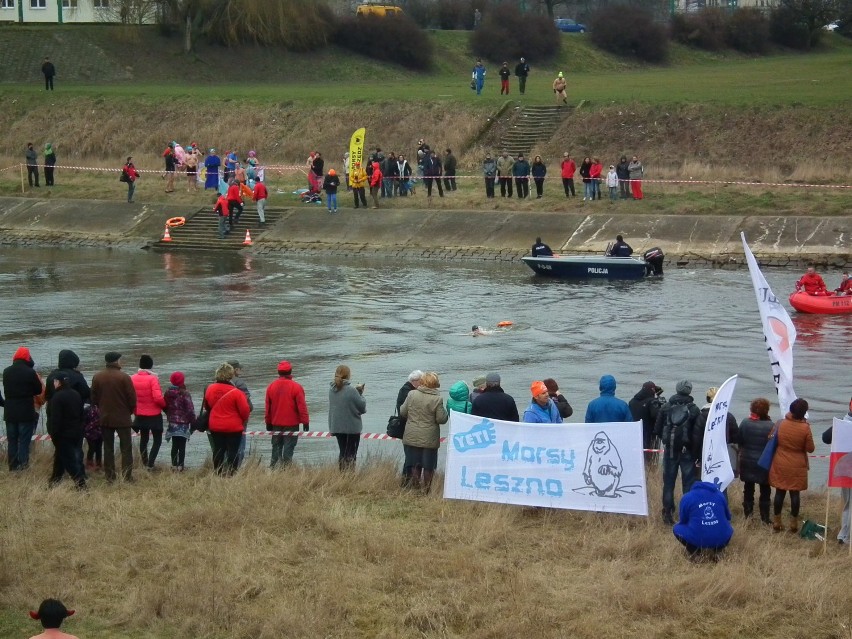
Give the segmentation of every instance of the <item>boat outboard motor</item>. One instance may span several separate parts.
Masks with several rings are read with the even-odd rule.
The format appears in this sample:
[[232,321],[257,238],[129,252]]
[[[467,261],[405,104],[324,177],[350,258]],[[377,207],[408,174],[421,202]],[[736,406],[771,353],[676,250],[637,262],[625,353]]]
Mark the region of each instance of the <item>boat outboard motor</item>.
[[659,247],[655,247],[646,251],[643,255],[643,257],[646,263],[646,275],[663,275],[663,265],[664,255],[662,251]]

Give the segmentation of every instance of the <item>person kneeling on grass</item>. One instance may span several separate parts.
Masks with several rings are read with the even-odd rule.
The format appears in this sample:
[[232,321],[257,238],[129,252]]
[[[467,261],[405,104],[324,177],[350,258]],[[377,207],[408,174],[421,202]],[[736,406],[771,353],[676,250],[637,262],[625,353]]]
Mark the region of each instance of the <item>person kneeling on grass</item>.
[[44,632],[34,636],[30,639],[78,639],[74,636],[60,631],[59,629],[65,618],[74,615],[75,610],[69,610],[63,605],[61,601],[54,599],[45,599],[40,605],[38,611],[30,611],[30,617],[41,622]]
[[690,490],[681,500],[679,522],[673,526],[673,534],[685,547],[690,559],[698,560],[703,551],[709,551],[714,561],[718,559],[718,554],[729,544],[734,532],[731,523],[731,515],[726,499],[715,484],[708,482],[695,482]]

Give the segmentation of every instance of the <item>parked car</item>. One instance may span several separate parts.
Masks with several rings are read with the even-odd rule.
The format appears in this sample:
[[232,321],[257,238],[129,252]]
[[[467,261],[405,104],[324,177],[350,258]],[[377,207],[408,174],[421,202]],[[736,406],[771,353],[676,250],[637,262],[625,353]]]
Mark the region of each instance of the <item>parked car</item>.
[[583,24],[579,23],[572,19],[563,18],[559,18],[554,20],[555,25],[558,30],[568,33],[584,33],[589,29]]

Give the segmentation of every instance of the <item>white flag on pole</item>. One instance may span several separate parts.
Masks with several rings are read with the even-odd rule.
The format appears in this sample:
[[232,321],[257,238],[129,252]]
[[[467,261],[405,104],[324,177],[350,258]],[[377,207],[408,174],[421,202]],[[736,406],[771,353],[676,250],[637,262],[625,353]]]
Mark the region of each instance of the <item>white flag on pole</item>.
[[797,397],[793,387],[793,348],[797,335],[796,330],[787,311],[773,293],[761,271],[746,241],[744,233],[741,233],[742,241],[759,308],[767,350],[769,355],[774,382],[780,405],[780,414],[785,415],[789,410],[789,406]]
[[724,491],[733,480],[735,476],[729,454],[726,437],[728,411],[738,376],[734,375],[726,380],[718,390],[712,402],[705,426],[702,454],[701,469],[701,481],[714,483],[720,491]]

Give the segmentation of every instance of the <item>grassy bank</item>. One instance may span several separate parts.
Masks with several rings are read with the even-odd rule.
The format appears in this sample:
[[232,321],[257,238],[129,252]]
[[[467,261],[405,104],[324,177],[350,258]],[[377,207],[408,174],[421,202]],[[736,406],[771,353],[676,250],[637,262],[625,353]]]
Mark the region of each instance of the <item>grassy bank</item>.
[[[239,639],[294,637],[564,637],[569,636],[835,638],[850,637],[849,557],[834,542],[823,557],[820,544],[772,532],[739,516],[740,483],[731,488],[736,534],[724,561],[696,566],[685,559],[679,545],[659,519],[660,477],[654,472],[649,481],[650,518],[527,509],[442,500],[439,489],[426,497],[399,490],[394,468],[375,459],[355,475],[340,475],[335,468],[296,468],[277,474],[251,467],[228,481],[211,476],[207,470],[139,475],[136,484],[109,486],[96,477],[89,495],[79,495],[67,486],[47,490],[48,460],[42,457],[29,479],[0,476],[0,631],[5,636],[24,636],[36,626],[25,614],[44,597],[57,596],[79,612],[66,626],[75,635],[123,638],[200,637]],[[825,505],[819,494],[805,493],[803,516],[821,520]]]
[[[65,27],[4,28],[0,49],[0,80],[7,82],[0,100],[0,169],[22,162],[26,142],[54,142],[60,165],[117,167],[131,154],[140,168],[159,170],[166,141],[197,142],[203,147],[257,149],[263,161],[273,164],[302,164],[310,150],[319,149],[337,169],[353,128],[367,126],[367,144],[413,156],[420,137],[437,149],[454,148],[465,174],[477,175],[485,151],[499,152],[501,134],[515,126],[521,104],[547,104],[552,100],[551,79],[557,68],[568,71],[571,101],[582,105],[567,118],[553,136],[536,147],[554,175],[563,151],[600,157],[606,167],[623,154],[641,156],[648,178],[823,183],[847,183],[848,150],[852,144],[852,85],[845,76],[852,63],[852,42],[831,34],[822,50],[808,55],[783,53],[757,58],[734,54],[711,54],[675,45],[670,65],[660,68],[623,60],[593,49],[586,37],[565,35],[558,59],[542,67],[535,63],[523,103],[510,103],[507,111],[493,72],[479,98],[468,87],[470,56],[465,32],[433,32],[437,64],[434,72],[420,75],[331,48],[307,56],[260,48],[201,47],[189,58],[180,52],[180,40],[163,38],[152,29]],[[654,189],[678,198],[661,205],[671,212],[716,212],[727,206],[743,213],[842,213],[844,192],[808,193],[781,188],[696,186]],[[57,91],[46,95],[25,53],[31,44],[59,49]],[[53,197],[110,197],[119,184],[104,187],[101,180],[65,173]],[[0,194],[19,193],[19,175],[0,171]],[[160,189],[142,183],[140,196],[158,202]],[[549,191],[542,205],[560,211],[566,204]],[[484,206],[477,194],[466,200],[456,197],[458,206]],[[78,65],[64,64],[74,56],[81,61]]]

